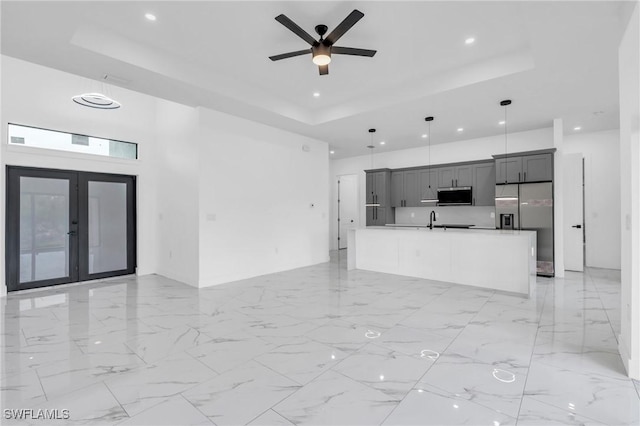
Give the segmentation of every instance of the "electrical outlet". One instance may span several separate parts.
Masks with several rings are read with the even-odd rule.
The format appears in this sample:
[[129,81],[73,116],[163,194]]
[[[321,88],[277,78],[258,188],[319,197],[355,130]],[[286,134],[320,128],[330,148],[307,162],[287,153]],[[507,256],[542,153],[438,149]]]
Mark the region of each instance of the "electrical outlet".
[[439,218],[439,214],[437,211],[435,214],[436,219]]
[[490,218],[495,219],[495,212],[491,212],[490,214]]
[[412,217],[410,218],[415,218],[415,212],[411,212],[410,216]]

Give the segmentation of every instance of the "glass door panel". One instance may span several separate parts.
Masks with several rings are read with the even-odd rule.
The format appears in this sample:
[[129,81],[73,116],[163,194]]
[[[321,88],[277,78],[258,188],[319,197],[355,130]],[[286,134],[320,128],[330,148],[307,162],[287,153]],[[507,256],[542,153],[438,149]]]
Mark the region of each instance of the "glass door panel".
[[125,183],[115,182],[102,182],[88,181],[88,245],[89,249],[88,268],[90,274],[127,269],[127,187]]
[[12,291],[135,273],[136,261],[135,207],[135,178],[131,176],[116,175],[7,166],[6,271],[7,290]]
[[69,181],[64,179],[55,179],[28,177],[22,176],[20,180],[20,283],[65,277],[69,276]]
[[76,228],[77,224],[77,198],[76,193],[77,177],[75,173],[59,171],[47,171],[36,169],[10,168],[8,173],[6,246],[7,250],[7,286],[9,290],[15,290],[66,283],[77,280],[77,272],[75,267],[77,252]]

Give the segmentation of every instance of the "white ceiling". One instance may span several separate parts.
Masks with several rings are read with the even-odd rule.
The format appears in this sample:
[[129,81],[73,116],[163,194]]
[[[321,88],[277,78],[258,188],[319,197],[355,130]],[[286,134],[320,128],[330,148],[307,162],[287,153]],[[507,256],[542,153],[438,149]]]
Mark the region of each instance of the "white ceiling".
[[[337,158],[367,153],[370,126],[377,128],[376,141],[385,140],[384,151],[425,145],[425,115],[433,115],[432,140],[435,144],[503,133],[499,123],[505,112],[498,102],[509,97],[509,132],[550,126],[554,118],[564,118],[567,130],[579,125],[584,132],[618,128],[617,48],[633,2],[600,1],[576,2],[504,1],[500,2],[300,1],[258,2],[184,1],[102,2],[88,1],[62,2],[2,1],[2,53],[97,80],[106,73],[125,79],[112,84],[193,106],[205,106],[329,142]],[[334,56],[328,76],[320,76],[309,55],[273,62],[267,56],[307,48],[306,43],[273,19],[282,12],[313,36],[315,24],[327,24],[330,31],[356,7],[366,15],[336,44],[378,50],[374,58]],[[153,23],[143,17],[148,11],[158,16]],[[467,47],[463,41],[473,35],[477,43]]]

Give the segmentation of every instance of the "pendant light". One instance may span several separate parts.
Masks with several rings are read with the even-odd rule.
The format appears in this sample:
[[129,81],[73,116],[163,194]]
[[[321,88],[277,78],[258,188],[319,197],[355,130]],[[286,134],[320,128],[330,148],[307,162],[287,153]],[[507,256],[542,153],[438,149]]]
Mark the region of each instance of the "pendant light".
[[[370,149],[371,157],[371,167],[369,168],[373,169],[373,159],[375,146],[373,142],[373,135],[376,131],[376,129],[372,128],[367,131],[370,133],[370,144],[366,147]],[[366,205],[365,203],[365,207],[380,207],[380,203],[367,203]]]
[[[78,95],[72,97],[72,100],[76,103],[80,105],[97,109],[117,109],[121,107],[121,104],[115,100],[101,93],[97,93],[86,93]],[[104,92],[105,87],[104,85],[104,81],[109,75],[104,75],[102,83],[102,91]]]
[[[505,180],[506,178],[506,169],[508,165],[508,141],[507,128],[508,124],[507,117],[507,107],[513,102],[507,99],[500,102],[500,106],[504,106],[504,134],[505,156],[505,162],[504,160],[505,168]],[[518,198],[511,195],[504,195],[504,189],[506,185],[501,185],[500,195],[496,194],[495,199],[501,201],[517,201]],[[507,184],[507,180],[503,183]]]
[[428,124],[428,132],[427,136],[428,140],[428,187],[423,198],[419,201],[422,203],[437,203],[438,201],[437,194],[434,190],[431,185],[431,147],[430,149],[431,141],[431,123],[434,119],[434,117],[430,116],[425,118],[425,120]]

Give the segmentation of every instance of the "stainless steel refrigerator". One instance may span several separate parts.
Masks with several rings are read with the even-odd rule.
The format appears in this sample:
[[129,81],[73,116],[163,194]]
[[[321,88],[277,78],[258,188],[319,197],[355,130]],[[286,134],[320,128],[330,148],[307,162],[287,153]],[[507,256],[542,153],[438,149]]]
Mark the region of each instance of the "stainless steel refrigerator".
[[531,183],[496,185],[496,227],[500,229],[509,229],[532,230],[537,232],[537,274],[544,276],[554,276],[554,234],[553,211],[553,185],[551,182]]

